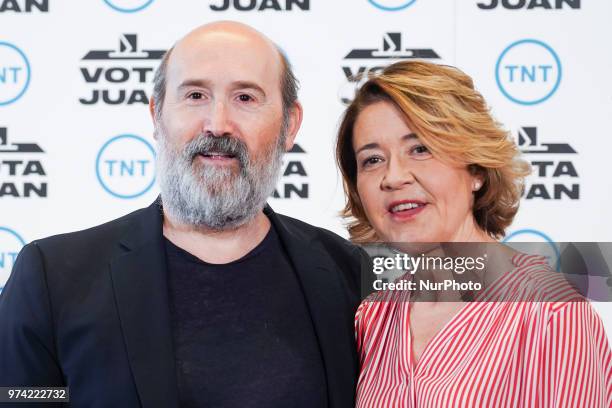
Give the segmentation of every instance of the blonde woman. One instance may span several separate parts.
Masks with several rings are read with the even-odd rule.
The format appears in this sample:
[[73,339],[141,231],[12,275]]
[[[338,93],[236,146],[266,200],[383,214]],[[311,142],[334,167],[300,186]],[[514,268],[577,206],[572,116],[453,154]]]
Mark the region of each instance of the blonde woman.
[[[360,373],[357,392],[357,407],[612,407],[612,355],[600,320],[590,305],[568,285],[560,287],[543,258],[519,253],[503,245],[495,245],[491,287],[503,288],[510,294],[527,280],[537,293],[530,300],[525,297],[508,298],[508,302],[452,302],[384,301],[368,298],[360,305],[356,317],[356,335],[360,359]],[[520,159],[517,148],[491,116],[483,98],[474,88],[471,78],[455,68],[428,63],[411,61],[393,64],[364,84],[345,113],[337,140],[337,156],[348,198],[343,214],[350,220],[349,231],[353,242],[477,242],[494,243],[502,237],[517,212],[524,179],[530,167]],[[541,294],[549,294],[556,289],[554,301],[542,301]]]

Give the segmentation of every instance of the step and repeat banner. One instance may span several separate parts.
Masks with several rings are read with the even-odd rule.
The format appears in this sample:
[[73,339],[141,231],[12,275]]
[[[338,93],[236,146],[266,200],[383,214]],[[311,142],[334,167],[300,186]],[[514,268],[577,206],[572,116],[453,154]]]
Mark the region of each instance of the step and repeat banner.
[[[286,52],[301,83],[300,97],[306,115],[294,149],[286,155],[282,176],[270,203],[275,210],[347,236],[338,214],[344,200],[341,181],[334,163],[333,148],[339,119],[355,88],[354,75],[374,72],[397,60],[417,58],[457,66],[473,77],[477,87],[488,101],[496,118],[503,123],[533,166],[519,213],[509,232],[507,240],[547,242],[570,241],[612,241],[612,182],[610,178],[612,158],[612,49],[611,2],[606,0],[179,0],[0,0],[0,289],[8,277],[17,253],[25,243],[53,234],[87,228],[149,204],[159,195],[155,180],[155,146],[148,106],[154,72],[166,50],[179,38],[198,25],[217,20],[235,20],[249,24],[269,36]],[[612,310],[603,317],[612,328]]]

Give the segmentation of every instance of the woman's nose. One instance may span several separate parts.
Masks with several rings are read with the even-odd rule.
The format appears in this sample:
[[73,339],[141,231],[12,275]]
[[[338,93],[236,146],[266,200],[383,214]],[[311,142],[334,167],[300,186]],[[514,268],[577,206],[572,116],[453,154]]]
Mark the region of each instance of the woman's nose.
[[385,173],[381,182],[381,189],[384,191],[392,191],[400,189],[405,186],[415,182],[415,178],[413,173],[413,169],[410,168],[408,164],[399,160],[393,160],[393,159],[388,162]]

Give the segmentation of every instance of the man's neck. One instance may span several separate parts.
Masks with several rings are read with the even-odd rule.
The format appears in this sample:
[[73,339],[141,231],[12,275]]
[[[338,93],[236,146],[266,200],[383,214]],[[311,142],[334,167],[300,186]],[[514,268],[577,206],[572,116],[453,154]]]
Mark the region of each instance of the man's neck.
[[206,262],[216,264],[222,264],[231,262],[241,258],[257,246],[266,237],[271,225],[267,216],[262,212],[246,224],[234,230],[221,231],[199,228],[175,222],[164,211],[163,235],[175,245],[181,248]]

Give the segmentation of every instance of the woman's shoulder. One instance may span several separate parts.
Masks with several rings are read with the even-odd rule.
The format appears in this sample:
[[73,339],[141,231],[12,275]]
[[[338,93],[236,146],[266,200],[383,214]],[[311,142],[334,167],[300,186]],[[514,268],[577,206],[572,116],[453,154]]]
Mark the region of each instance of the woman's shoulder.
[[554,265],[550,264],[550,259],[544,256],[516,252],[511,259],[513,267],[512,271],[500,279],[500,284],[505,288],[503,292],[508,299],[502,297],[493,300],[512,301],[543,302],[553,304],[561,304],[569,302],[584,302],[585,298],[577,289],[572,280],[572,276],[564,273]]
[[371,325],[375,321],[377,325],[388,319],[392,319],[400,308],[408,306],[410,301],[409,291],[377,291],[372,293],[360,303],[355,314],[355,324],[357,328]]

